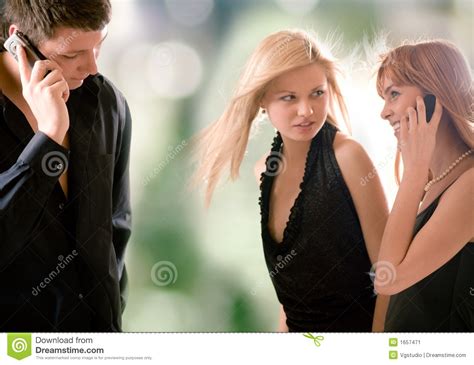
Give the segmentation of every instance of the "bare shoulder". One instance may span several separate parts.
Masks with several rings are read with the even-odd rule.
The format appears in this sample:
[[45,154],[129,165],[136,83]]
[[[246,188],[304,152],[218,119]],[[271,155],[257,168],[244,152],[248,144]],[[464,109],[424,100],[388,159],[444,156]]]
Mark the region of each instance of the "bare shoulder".
[[474,216],[472,208],[474,201],[474,167],[471,167],[460,175],[456,180],[441,196],[436,209],[432,217],[435,227],[442,227],[445,231],[449,226],[454,234],[462,235],[461,241],[466,242],[473,242],[474,238],[474,227],[473,222]]
[[445,192],[440,199],[440,205],[445,200],[448,202],[472,206],[474,198],[473,192],[474,188],[474,167],[470,167],[470,168],[463,172],[449,188]]
[[260,181],[261,175],[266,169],[265,163],[267,158],[270,153],[271,152],[267,152],[257,161],[254,167],[254,174],[258,185],[260,185]]
[[333,144],[335,155],[338,163],[342,171],[347,170],[351,170],[356,172],[373,170],[373,165],[368,155],[360,143],[349,136],[337,131]]
[[379,254],[380,244],[383,233],[388,216],[388,206],[383,189],[378,174],[369,157],[362,146],[352,138],[341,133],[336,133],[333,145],[335,156],[344,181],[350,193],[351,197],[356,209],[363,233],[367,251],[372,262],[376,262]]
[[349,158],[360,157],[360,153],[366,155],[365,151],[361,145],[356,140],[349,136],[341,132],[337,132],[334,139],[333,146],[335,152],[339,157],[344,158]]

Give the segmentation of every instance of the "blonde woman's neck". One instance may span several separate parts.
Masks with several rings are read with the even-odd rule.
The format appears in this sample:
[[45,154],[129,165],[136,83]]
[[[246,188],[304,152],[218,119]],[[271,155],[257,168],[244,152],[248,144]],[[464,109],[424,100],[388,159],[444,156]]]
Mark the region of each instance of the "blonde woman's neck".
[[307,155],[311,144],[311,140],[307,141],[297,141],[287,138],[282,135],[282,139],[283,143],[282,148],[282,152],[288,166],[298,166],[302,164],[304,165],[306,161]]

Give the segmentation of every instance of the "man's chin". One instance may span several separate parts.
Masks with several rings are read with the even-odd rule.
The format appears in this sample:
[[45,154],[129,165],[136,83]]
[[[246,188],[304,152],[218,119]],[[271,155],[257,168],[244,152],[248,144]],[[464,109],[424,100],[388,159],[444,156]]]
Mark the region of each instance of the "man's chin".
[[74,90],[82,86],[84,80],[71,79],[69,80],[68,81],[68,85],[70,90]]

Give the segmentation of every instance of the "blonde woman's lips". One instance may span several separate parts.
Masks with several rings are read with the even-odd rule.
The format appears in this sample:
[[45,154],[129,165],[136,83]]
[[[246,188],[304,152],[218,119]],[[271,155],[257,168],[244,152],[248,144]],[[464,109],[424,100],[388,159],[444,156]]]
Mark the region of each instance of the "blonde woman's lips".
[[303,122],[294,126],[294,127],[303,128],[308,128],[310,127],[315,123],[310,121],[306,121],[304,122]]

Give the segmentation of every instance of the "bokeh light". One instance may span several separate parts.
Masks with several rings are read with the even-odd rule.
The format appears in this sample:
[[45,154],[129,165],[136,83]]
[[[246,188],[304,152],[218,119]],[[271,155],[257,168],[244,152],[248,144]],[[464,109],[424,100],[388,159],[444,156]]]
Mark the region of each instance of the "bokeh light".
[[202,76],[202,62],[196,50],[185,44],[177,42],[164,42],[153,47],[152,51],[146,62],[148,79],[150,88],[154,91],[157,96],[171,98],[179,98],[186,97],[194,93],[201,82]]
[[180,24],[186,26],[192,27],[203,23],[207,20],[212,12],[214,5],[214,0],[195,0],[191,1],[187,0],[166,0],[165,3],[171,17]]

